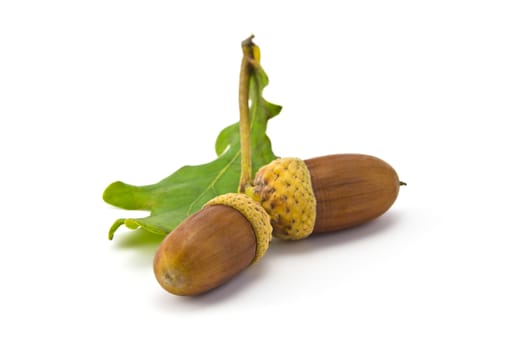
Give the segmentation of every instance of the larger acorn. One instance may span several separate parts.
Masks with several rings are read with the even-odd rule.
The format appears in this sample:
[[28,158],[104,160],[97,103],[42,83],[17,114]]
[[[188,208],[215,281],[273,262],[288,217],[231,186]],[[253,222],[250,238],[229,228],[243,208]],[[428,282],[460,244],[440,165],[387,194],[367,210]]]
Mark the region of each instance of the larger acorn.
[[328,232],[350,228],[369,221],[385,213],[392,205],[396,199],[401,185],[397,173],[388,163],[374,156],[359,154],[336,154],[309,159],[304,161],[297,158],[280,158],[264,166],[258,170],[251,187],[247,193],[260,202],[270,216],[273,228],[273,235],[280,238],[293,240],[305,238],[312,233]]

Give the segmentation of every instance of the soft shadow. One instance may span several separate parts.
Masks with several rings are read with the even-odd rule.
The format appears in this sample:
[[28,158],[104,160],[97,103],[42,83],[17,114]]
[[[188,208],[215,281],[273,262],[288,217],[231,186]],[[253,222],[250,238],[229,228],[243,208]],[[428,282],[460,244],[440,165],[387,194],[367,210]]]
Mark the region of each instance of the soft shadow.
[[297,241],[288,241],[276,239],[272,240],[267,256],[281,256],[293,254],[307,254],[314,251],[347,245],[366,239],[371,239],[387,233],[398,223],[400,222],[401,212],[391,211],[369,222],[353,228],[335,232],[314,234],[303,240]]
[[286,241],[274,239],[266,256],[258,263],[249,267],[231,280],[219,287],[197,296],[185,297],[170,295],[166,292],[166,296],[157,300],[159,307],[168,308],[179,311],[183,310],[192,311],[208,308],[236,298],[248,288],[255,288],[258,283],[265,283],[264,278],[271,271],[269,262],[272,258],[288,256],[296,254],[306,254],[325,249],[329,249],[352,244],[367,239],[372,239],[391,232],[393,227],[401,221],[401,213],[392,211],[370,222],[351,229],[330,233],[315,234],[304,240],[298,241]]

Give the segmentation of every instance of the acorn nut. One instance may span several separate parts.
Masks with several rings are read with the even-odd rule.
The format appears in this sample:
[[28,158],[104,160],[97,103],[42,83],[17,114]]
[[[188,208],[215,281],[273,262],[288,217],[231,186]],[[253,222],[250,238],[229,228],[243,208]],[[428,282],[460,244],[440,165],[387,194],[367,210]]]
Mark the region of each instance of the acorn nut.
[[359,154],[336,154],[304,160],[296,158],[281,158],[261,167],[255,176],[252,187],[246,192],[259,202],[270,215],[273,228],[273,235],[280,238],[293,240],[305,238],[312,233],[327,232],[350,228],[374,219],[388,210],[397,198],[400,184],[397,174],[391,166],[377,157]]
[[195,295],[203,293],[226,282],[263,256],[268,248],[272,229],[269,217],[260,204],[244,194],[226,194],[217,197],[208,202],[202,209],[185,220],[166,237],[158,248],[154,258],[154,272],[157,280],[164,289],[171,293],[179,295]]

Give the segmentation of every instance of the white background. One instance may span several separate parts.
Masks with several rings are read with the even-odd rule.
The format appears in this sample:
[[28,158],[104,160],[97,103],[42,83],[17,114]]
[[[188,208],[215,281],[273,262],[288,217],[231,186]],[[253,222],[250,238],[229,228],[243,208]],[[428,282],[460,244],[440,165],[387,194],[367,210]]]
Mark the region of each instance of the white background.
[[[378,349],[525,349],[525,273],[523,134],[525,79],[525,13],[522,1],[238,1],[3,1],[0,5],[0,152],[1,158],[0,349],[49,348],[78,349],[111,348],[236,349],[313,348]],[[223,127],[236,121],[240,42],[253,32],[262,51],[262,63],[271,80],[265,98],[284,107],[281,115],[270,122],[269,131],[276,154],[306,158],[334,153],[355,152],[376,155],[391,164],[406,183],[390,212],[367,225],[346,232],[324,235],[293,243],[274,242],[265,259],[219,289],[197,298],[176,297],[163,291],[154,279],[150,262],[160,239],[120,229],[113,242],[106,239],[108,227],[119,217],[144,215],[111,208],[101,198],[104,188],[115,179],[138,185],[154,183],[185,164],[199,164],[213,160],[215,137]]]

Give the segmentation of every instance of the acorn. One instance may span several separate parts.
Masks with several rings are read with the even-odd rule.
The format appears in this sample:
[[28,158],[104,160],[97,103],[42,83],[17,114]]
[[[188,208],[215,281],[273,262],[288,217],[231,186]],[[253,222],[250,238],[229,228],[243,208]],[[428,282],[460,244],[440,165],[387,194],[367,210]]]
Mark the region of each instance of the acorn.
[[396,199],[401,185],[396,171],[386,162],[376,157],[360,154],[336,154],[309,159],[304,161],[297,158],[280,158],[260,168],[257,173],[247,193],[260,203],[269,214],[273,228],[273,235],[279,238],[292,240],[303,239],[313,233],[328,232],[351,228],[369,221],[385,213],[392,205]]
[[155,254],[154,261],[154,270],[155,276],[160,285],[169,292],[178,295],[195,295],[203,293],[223,284],[260,259],[267,251],[271,237],[272,229],[269,216],[258,202],[244,194],[232,193],[216,197],[207,203],[201,210],[189,217],[165,237]]

